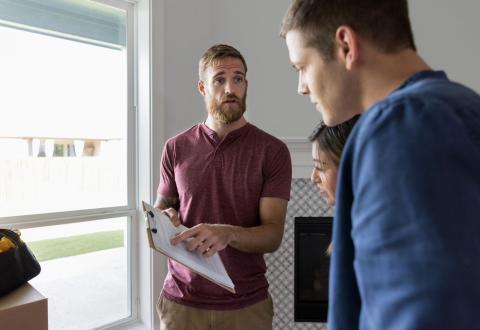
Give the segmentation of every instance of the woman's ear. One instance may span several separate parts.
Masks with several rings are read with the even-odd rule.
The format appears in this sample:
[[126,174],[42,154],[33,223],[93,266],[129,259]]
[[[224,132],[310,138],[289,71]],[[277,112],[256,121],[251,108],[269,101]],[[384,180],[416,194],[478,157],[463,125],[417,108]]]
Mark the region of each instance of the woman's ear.
[[339,59],[344,63],[347,70],[351,70],[353,66],[357,63],[359,55],[358,37],[354,30],[348,26],[342,25],[337,29],[336,34],[337,54]]

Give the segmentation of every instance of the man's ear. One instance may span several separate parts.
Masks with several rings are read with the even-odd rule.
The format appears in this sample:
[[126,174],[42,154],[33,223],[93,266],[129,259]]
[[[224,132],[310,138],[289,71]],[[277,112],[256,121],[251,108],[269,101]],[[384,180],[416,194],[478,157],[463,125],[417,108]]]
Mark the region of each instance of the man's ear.
[[203,80],[199,80],[197,86],[199,93],[203,96],[207,95],[206,94],[206,89],[205,82]]
[[353,30],[353,29],[348,26],[343,25],[338,28],[336,34],[337,54],[340,60],[344,63],[347,70],[352,69],[353,65],[357,63],[359,57],[359,53],[358,36]]

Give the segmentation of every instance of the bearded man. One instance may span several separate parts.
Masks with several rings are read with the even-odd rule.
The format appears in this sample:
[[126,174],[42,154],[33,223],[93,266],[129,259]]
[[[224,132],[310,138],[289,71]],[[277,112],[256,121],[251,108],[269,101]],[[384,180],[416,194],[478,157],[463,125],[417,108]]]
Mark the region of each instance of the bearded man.
[[175,225],[182,224],[190,228],[171,240],[173,244],[186,244],[190,250],[208,257],[218,252],[235,286],[234,294],[200,276],[173,260],[169,259],[169,270],[157,306],[162,330],[189,329],[272,329],[273,305],[265,275],[266,269],[263,254],[275,251],[281,243],[291,183],[291,162],[289,152],[284,143],[249,123],[244,118],[248,82],[246,78],[247,66],[245,60],[238,50],[228,45],[215,45],[208,49],[200,59],[198,89],[205,101],[207,112],[206,120],[168,140],[163,151],[160,169],[161,173],[155,206],[167,214]]

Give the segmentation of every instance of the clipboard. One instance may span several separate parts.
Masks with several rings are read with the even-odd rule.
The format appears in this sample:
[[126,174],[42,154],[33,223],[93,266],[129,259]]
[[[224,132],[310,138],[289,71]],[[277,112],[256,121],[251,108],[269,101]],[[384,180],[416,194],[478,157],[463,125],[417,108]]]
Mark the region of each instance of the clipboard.
[[194,251],[189,251],[186,246],[185,242],[173,246],[170,241],[174,236],[189,228],[182,225],[175,227],[167,216],[158,209],[143,201],[142,202],[143,209],[145,214],[146,228],[149,245],[152,249],[163,254],[190,269],[203,277],[229,291],[235,294],[235,287],[233,282],[229,276],[218,253],[216,253],[212,256],[206,257],[199,254]]

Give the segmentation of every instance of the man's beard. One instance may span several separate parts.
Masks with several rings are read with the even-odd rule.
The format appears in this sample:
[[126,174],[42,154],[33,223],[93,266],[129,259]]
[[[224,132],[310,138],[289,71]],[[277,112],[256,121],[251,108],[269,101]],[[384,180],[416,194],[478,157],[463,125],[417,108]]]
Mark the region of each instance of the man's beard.
[[[210,115],[216,120],[221,122],[225,124],[229,124],[236,121],[242,117],[246,110],[246,95],[241,99],[231,93],[230,95],[226,95],[218,102],[212,98],[207,101],[207,110]],[[231,101],[233,100],[237,102],[227,103],[227,101]]]

